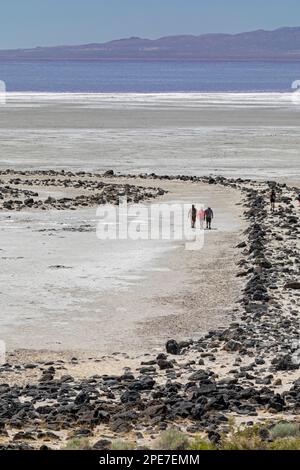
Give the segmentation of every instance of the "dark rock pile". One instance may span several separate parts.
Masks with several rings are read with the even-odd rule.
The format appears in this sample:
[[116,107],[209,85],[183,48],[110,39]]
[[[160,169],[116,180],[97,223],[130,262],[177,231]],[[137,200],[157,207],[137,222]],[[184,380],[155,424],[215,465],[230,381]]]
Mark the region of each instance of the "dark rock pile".
[[[30,209],[47,210],[51,209],[62,210],[72,210],[106,204],[118,205],[120,198],[126,197],[128,203],[137,203],[155,198],[164,194],[166,192],[159,188],[138,186],[127,184],[108,183],[102,181],[103,175],[81,172],[77,173],[67,172],[42,171],[26,172],[14,172],[13,170],[1,171],[0,175],[7,177],[5,181],[0,179],[0,210],[15,211]],[[66,192],[66,196],[57,198],[50,195],[46,198],[42,199],[37,192],[21,188],[40,188],[48,188],[50,193],[59,189]],[[15,176],[8,179],[7,176]]]

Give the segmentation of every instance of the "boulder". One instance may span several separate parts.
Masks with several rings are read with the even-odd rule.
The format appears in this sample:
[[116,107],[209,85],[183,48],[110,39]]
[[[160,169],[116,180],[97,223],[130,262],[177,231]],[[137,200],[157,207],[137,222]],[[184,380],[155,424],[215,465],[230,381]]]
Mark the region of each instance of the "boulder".
[[286,283],[284,287],[286,288],[284,289],[291,289],[296,290],[300,289],[300,282],[298,281],[291,281],[287,283]]
[[225,344],[224,349],[225,350],[229,352],[233,352],[240,351],[243,347],[241,343],[239,342],[234,340],[230,340]]
[[100,440],[96,442],[93,446],[93,450],[97,450],[99,451],[106,450],[110,450],[111,448],[112,442],[110,440],[106,439],[100,439]]
[[295,363],[290,355],[285,355],[274,360],[275,368],[278,371],[282,371],[295,370],[299,369],[299,364]]
[[140,400],[140,394],[135,390],[127,390],[121,395],[120,399],[122,403],[134,403]]
[[179,355],[180,353],[180,347],[176,340],[169,340],[166,344],[166,350],[168,354],[175,355]]
[[105,172],[103,176],[107,177],[110,176],[114,176],[114,171],[113,170],[109,170]]

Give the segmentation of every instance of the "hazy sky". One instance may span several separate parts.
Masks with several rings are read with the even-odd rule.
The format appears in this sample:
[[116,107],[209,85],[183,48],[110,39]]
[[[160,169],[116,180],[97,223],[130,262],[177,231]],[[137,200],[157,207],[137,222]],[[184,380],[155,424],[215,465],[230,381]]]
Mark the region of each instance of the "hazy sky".
[[1,0],[0,19],[0,48],[33,47],[40,45],[75,44],[105,41],[118,38],[134,36],[153,38],[175,34],[198,34],[210,32],[238,32],[262,28],[267,29],[273,29],[283,26],[300,26],[300,0]]

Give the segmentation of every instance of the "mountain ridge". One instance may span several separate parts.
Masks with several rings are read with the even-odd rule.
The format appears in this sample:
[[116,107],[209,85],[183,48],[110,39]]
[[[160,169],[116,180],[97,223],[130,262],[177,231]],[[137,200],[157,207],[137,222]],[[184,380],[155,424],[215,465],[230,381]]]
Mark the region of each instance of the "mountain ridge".
[[211,33],[199,35],[180,35],[166,36],[156,39],[133,37],[117,39],[102,43],[91,43],[75,45],[41,46],[33,48],[0,50],[0,59],[15,60],[293,60],[300,61],[300,27],[284,27],[271,31],[262,29],[234,34],[224,33]]

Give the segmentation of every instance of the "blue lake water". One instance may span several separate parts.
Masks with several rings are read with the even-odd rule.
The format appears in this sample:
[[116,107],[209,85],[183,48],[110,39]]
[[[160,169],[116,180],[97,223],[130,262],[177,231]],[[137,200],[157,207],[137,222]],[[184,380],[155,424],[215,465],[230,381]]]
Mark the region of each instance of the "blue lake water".
[[238,62],[155,62],[119,61],[106,62],[72,61],[42,61],[38,62],[30,61],[26,62],[0,61],[0,79],[6,82],[7,91],[12,92],[24,91],[43,92],[88,92],[92,93],[111,92],[163,93],[170,92],[287,92],[291,90],[291,85],[293,81],[300,79],[300,63]]

